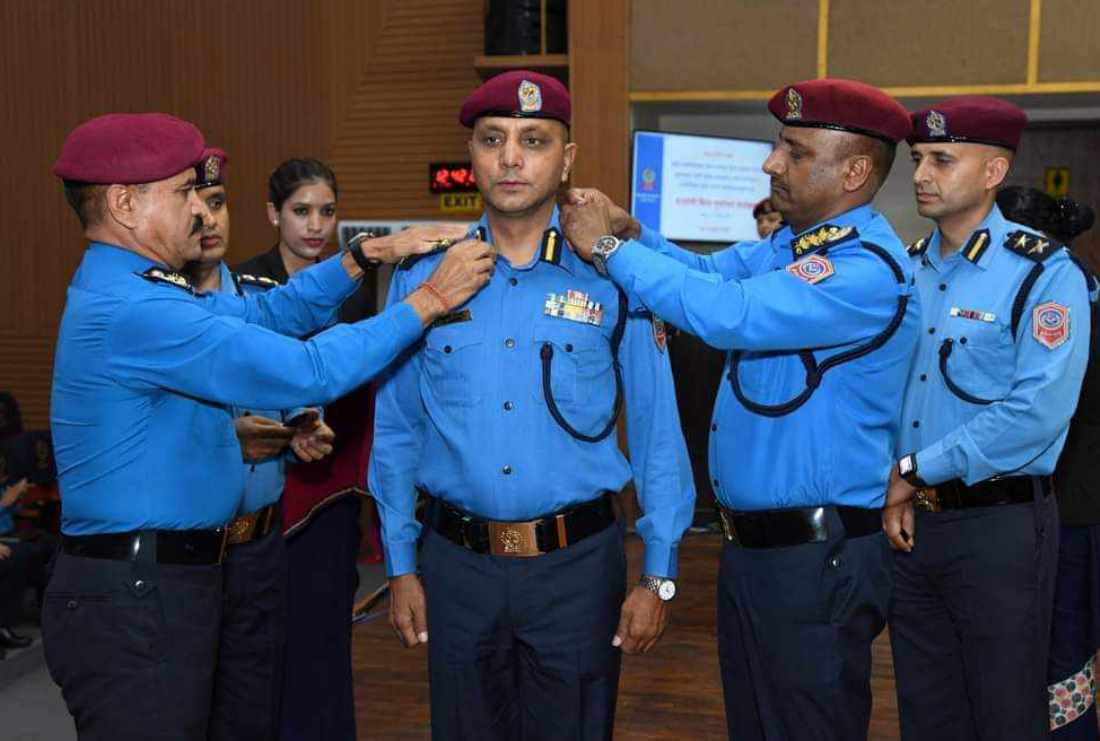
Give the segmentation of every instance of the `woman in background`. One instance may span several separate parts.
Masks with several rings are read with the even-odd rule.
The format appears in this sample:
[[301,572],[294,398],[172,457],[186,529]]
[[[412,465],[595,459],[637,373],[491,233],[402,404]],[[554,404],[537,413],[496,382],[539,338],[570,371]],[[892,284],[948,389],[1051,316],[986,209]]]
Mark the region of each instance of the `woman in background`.
[[[1095,362],[1100,324],[1097,313],[1097,280],[1079,254],[1074,258],[1087,276],[1092,302],[1092,321],[1089,360],[1076,412],[1072,418],[1065,446],[1055,469],[1054,484],[1061,519],[1059,553],[1048,672],[1048,690],[1052,738],[1058,741],[1100,741],[1095,704],[1095,656],[1100,643],[1100,483],[1095,474],[1095,462],[1100,449],[1100,363]],[[1093,226],[1093,209],[1069,199],[1055,199],[1033,188],[1011,187],[999,192],[997,202],[1006,218],[1035,228],[1057,242],[1067,244]]]

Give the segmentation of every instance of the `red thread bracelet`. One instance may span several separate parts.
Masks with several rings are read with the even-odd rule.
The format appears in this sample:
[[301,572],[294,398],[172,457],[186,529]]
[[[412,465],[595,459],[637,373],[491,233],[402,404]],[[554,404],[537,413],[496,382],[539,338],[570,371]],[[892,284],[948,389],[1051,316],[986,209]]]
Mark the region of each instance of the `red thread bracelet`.
[[444,313],[449,310],[449,306],[443,295],[428,281],[425,281],[421,283],[420,287],[428,291],[439,303]]

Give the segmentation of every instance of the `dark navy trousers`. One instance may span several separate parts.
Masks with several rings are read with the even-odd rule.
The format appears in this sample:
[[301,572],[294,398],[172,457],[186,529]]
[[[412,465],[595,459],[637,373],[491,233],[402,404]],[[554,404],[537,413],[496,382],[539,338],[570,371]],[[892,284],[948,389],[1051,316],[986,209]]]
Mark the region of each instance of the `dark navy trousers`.
[[892,579],[888,541],[881,533],[846,540],[838,516],[829,510],[829,540],[784,548],[750,549],[726,543],[721,558],[718,587],[719,652],[729,738],[733,741],[858,741],[867,737],[871,706],[871,644],[885,625]]
[[1030,741],[1048,738],[1047,665],[1058,542],[1057,504],[1052,495],[1035,502],[932,513],[918,512],[913,553],[895,553],[895,589],[891,607],[890,624],[903,741]]
[[622,652],[611,645],[625,592],[626,562],[621,528],[616,525],[559,551],[533,558],[512,558],[475,554],[426,528],[420,559],[428,609],[432,741],[603,741],[612,737]]
[[285,642],[287,562],[285,545],[280,526],[254,542],[230,546],[223,564],[224,597],[209,741],[275,741],[278,732]]

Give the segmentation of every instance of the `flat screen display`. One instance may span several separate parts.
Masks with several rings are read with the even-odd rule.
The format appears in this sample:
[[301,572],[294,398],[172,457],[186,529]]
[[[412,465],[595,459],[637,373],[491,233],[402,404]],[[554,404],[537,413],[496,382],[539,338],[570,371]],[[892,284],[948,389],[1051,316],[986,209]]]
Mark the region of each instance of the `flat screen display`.
[[753,206],[770,193],[769,176],[760,169],[773,148],[769,141],[726,138],[636,130],[634,137],[631,213],[642,223],[672,240],[732,243],[736,241],[758,239],[752,212]]

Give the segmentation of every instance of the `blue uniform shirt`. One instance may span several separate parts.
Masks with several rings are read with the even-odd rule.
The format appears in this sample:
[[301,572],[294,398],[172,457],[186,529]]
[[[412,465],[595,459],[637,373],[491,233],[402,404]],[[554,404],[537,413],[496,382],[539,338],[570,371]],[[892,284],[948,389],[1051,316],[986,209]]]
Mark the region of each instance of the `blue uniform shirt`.
[[[237,514],[241,515],[255,512],[270,504],[277,502],[282,495],[285,483],[285,466],[288,461],[293,462],[298,459],[289,449],[286,454],[262,461],[245,463],[244,488],[243,496]],[[240,296],[265,292],[268,288],[246,282],[242,284],[236,280],[227,265],[223,262],[219,265],[220,279],[220,292]],[[283,422],[303,410],[299,407],[291,410],[244,409],[234,405],[231,410],[233,418],[249,414],[256,415]]]
[[[12,508],[6,507],[0,507],[0,535],[14,531],[14,520],[12,514]],[[0,485],[0,492],[2,492],[5,487]]]
[[[1046,475],[1053,472],[1076,405],[1087,360],[1090,331],[1089,299],[1084,276],[1066,252],[1023,226],[1006,220],[996,206],[962,248],[945,259],[940,254],[940,231],[911,247],[917,288],[924,308],[923,326],[903,408],[903,424],[898,456],[916,452],[918,475],[931,485],[959,477],[969,484],[1000,474]],[[1015,245],[1026,232],[1025,250],[1045,241],[1043,267],[1023,306],[1015,336],[1011,329],[1014,302],[1021,284],[1038,262],[1005,246],[1008,239]],[[941,350],[949,340],[951,351],[941,369]]]
[[[463,307],[467,320],[440,324],[429,330],[421,347],[386,373],[377,396],[374,442],[368,485],[379,505],[389,575],[414,572],[419,527],[413,516],[417,485],[468,513],[499,521],[527,520],[593,499],[605,491],[618,491],[633,477],[644,514],[636,526],[645,543],[645,574],[674,577],[678,542],[693,515],[694,483],[680,426],[668,354],[658,347],[651,316],[629,312],[620,349],[630,461],[625,460],[614,433],[596,444],[575,439],[554,421],[544,397],[541,353],[545,344],[552,345],[552,395],[566,421],[582,434],[597,435],[610,419],[616,392],[610,340],[619,316],[619,295],[614,285],[577,257],[560,240],[552,251],[557,261],[535,258],[531,264],[516,267],[500,257],[491,281]],[[400,300],[429,276],[440,259],[432,256],[394,275],[388,302]],[[570,291],[585,297],[572,315],[590,322],[555,316]],[[603,311],[597,320],[588,301],[598,303]],[[556,208],[549,227],[558,228]],[[486,217],[480,223],[491,241]]]
[[51,422],[62,500],[62,530],[68,534],[119,532],[143,528],[180,529],[220,527],[237,513],[245,474],[228,405],[274,409],[329,402],[368,380],[422,334],[418,316],[404,303],[368,321],[334,326],[304,342],[295,339],[332,322],[339,303],[357,288],[336,257],[296,275],[289,285],[244,298],[222,293],[196,296],[187,288],[142,276],[155,263],[133,252],[109,244],[91,243],[70,285],[58,337],[51,401]]
[[[825,371],[816,390],[799,406],[774,416],[751,409],[734,394],[728,373],[723,375],[712,419],[708,460],[717,497],[729,508],[740,511],[827,505],[882,506],[899,430],[900,404],[916,341],[920,308],[911,293],[911,274],[906,251],[887,220],[869,206],[861,206],[795,236],[787,225],[759,243],[741,243],[711,255],[700,255],[678,248],[647,228],[639,241],[628,241],[607,261],[611,276],[658,315],[739,358],[737,378],[747,402],[777,408],[806,393],[809,372],[799,351],[808,351],[819,368],[842,353],[864,348],[896,321],[896,331],[880,346]],[[899,314],[899,298],[906,303]]]

